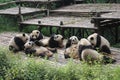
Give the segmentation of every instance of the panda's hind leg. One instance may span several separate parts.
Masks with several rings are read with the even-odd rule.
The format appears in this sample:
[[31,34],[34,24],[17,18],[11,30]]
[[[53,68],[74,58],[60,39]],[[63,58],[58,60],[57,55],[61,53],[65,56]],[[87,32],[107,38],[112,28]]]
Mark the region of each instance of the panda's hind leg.
[[100,52],[105,52],[103,53],[111,54],[111,52],[110,48],[105,45],[103,45],[100,50]]

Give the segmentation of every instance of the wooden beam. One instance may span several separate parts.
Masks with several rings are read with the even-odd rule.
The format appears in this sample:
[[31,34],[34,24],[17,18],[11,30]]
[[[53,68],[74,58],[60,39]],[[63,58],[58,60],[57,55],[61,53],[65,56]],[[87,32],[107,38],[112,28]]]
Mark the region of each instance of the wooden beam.
[[15,3],[17,2],[15,1],[9,1],[11,2],[1,3],[0,2],[0,7],[8,5]]

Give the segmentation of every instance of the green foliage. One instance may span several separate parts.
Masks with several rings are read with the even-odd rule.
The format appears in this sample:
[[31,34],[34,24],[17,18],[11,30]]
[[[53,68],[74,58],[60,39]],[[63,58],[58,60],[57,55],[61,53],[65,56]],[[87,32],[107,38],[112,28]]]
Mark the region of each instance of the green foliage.
[[120,43],[116,44],[112,46],[115,47],[120,48]]
[[57,66],[56,64],[52,64],[47,60],[43,60],[38,58],[32,57],[27,57],[23,54],[22,53],[16,54],[14,54],[5,49],[1,48],[0,49],[0,80],[119,80],[120,78],[120,67],[115,67],[111,65],[103,65],[99,64],[93,65],[88,65],[82,62],[79,64],[74,63],[72,59],[71,58],[67,65],[61,66]]
[[0,49],[0,80],[3,78],[3,80],[6,72],[6,71],[10,66],[9,67],[9,62],[8,61],[10,60],[7,59],[6,52]]

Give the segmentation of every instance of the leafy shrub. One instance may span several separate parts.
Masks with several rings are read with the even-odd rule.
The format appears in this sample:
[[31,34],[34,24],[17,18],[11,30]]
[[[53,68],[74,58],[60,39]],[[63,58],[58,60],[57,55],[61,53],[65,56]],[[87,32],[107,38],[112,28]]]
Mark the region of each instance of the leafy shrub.
[[0,50],[0,80],[3,78],[4,79],[5,74],[8,68],[10,67],[9,64],[6,54],[6,52],[2,50]]
[[88,65],[84,63],[79,63],[79,64],[72,62],[74,61],[70,59],[70,61],[65,65],[59,66],[56,64],[51,64],[51,62],[50,61],[37,58],[33,57],[27,57],[23,54],[19,53],[20,54],[15,54],[11,53],[7,50],[2,48],[0,48],[0,80],[119,80],[120,78],[120,67],[116,67],[112,65],[103,65],[99,64],[93,65]]

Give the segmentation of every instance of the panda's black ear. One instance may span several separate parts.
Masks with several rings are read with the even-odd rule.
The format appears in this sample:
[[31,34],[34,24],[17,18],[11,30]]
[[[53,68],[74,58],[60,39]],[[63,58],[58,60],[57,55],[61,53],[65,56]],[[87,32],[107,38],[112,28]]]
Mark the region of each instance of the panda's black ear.
[[79,40],[81,40],[83,38],[79,36],[78,39]]
[[23,33],[24,38],[25,37],[25,33]]
[[94,40],[93,36],[92,38],[91,36],[90,40]]
[[66,44],[66,48],[70,47],[71,45],[71,40],[69,38]]

